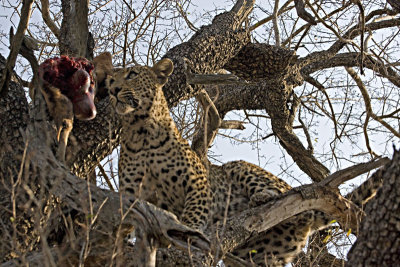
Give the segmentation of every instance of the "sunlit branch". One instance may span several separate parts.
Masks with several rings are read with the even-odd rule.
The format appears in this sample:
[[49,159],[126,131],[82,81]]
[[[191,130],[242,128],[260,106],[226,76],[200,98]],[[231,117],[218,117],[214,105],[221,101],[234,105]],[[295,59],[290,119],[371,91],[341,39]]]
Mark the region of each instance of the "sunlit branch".
[[273,25],[275,41],[275,45],[277,46],[280,46],[280,36],[278,24],[278,14],[279,0],[275,0],[273,13],[272,17],[274,18],[272,19]]

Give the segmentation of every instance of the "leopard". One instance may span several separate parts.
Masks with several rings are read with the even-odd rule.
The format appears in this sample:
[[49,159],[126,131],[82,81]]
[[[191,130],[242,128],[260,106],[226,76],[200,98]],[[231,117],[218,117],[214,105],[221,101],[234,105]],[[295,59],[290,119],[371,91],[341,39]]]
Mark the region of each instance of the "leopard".
[[[170,115],[168,105],[162,90],[173,70],[173,62],[165,57],[152,67],[144,66],[137,66],[116,70],[106,78],[106,86],[109,91],[111,104],[121,120],[120,152],[118,164],[119,184],[122,196],[143,199],[175,214],[184,224],[202,231],[219,223],[224,219],[227,210],[227,217],[231,217],[245,210],[255,206],[260,196],[271,200],[292,189],[290,185],[278,177],[258,166],[242,160],[229,162],[220,166],[212,165],[207,170],[200,159],[179,132]],[[257,266],[283,266],[292,261],[304,248],[310,235],[331,225],[332,218],[319,210],[310,210],[289,218],[277,225],[251,238],[234,249],[231,254]],[[351,194],[351,200],[360,207],[382,184],[374,180],[373,185],[361,187]],[[225,266],[235,266],[235,262],[231,262],[225,257],[224,262]]]
[[122,196],[138,198],[149,202],[176,215],[183,224],[200,231],[204,228],[207,222],[211,203],[211,192],[206,170],[199,158],[179,132],[171,116],[162,88],[166,83],[174,68],[172,61],[165,57],[152,67],[146,66],[136,66],[120,69],[115,69],[112,74],[107,76],[106,83],[110,96],[110,101],[116,113],[121,120],[120,151],[118,162],[119,190]]
[[[216,165],[212,165],[209,172],[209,178],[213,194],[211,224],[216,224],[224,219],[224,210],[228,208],[227,217],[230,218],[243,211],[257,205],[260,197],[265,199],[264,203],[274,200],[282,194],[293,189],[288,183],[262,168],[254,164],[242,160],[227,162],[221,166]],[[252,262],[254,266],[276,266],[280,267],[292,262],[300,253],[306,245],[309,237],[317,231],[332,226],[333,218],[321,211],[315,210],[306,211],[287,219],[275,226],[261,233],[251,237],[245,242],[234,249],[231,254],[248,262]],[[371,199],[382,184],[382,180],[376,175],[346,196],[346,197],[359,207],[363,206],[367,200]],[[236,266],[238,263],[232,262],[227,257],[224,261],[225,266]],[[227,201],[229,195],[231,198]]]

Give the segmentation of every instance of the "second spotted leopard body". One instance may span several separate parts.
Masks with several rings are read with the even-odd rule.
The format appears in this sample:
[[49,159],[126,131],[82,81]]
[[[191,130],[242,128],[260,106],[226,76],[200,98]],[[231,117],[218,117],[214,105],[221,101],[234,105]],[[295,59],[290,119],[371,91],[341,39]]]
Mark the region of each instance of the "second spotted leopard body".
[[[252,207],[261,196],[267,201],[292,189],[286,182],[267,171],[253,164],[243,161],[233,161],[220,166],[213,165],[210,171],[209,179],[214,193],[213,199],[212,218],[213,223],[222,220],[227,201],[228,192],[228,188],[231,187],[230,199],[228,209],[228,217],[231,217],[238,213]],[[257,266],[284,266],[292,261],[302,250],[305,246],[310,235],[316,231],[325,228],[330,225],[333,218],[320,211],[314,210],[310,210],[296,215],[267,230],[252,237],[242,244],[235,248],[232,254],[241,258],[249,262],[253,262]],[[375,178],[369,180],[351,193],[348,198],[361,208],[364,202],[373,196],[382,183],[381,179]],[[236,266],[228,263],[224,266]]]

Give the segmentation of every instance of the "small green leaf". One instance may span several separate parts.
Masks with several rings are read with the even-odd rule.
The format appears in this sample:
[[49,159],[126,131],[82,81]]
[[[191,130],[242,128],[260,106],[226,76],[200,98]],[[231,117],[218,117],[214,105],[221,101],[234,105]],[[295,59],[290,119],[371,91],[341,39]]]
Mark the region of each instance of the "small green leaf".
[[257,250],[254,250],[254,249],[249,252],[252,254],[258,253],[257,252]]
[[333,219],[335,220],[330,221],[329,224],[332,224],[337,222],[337,220]]
[[13,222],[15,221],[15,218],[14,217],[10,217],[10,221]]

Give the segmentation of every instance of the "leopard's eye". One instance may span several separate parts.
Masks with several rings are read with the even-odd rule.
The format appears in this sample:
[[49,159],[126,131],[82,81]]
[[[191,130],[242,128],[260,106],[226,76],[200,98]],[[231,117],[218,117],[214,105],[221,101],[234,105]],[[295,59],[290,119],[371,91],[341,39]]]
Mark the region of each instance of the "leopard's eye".
[[129,74],[126,76],[126,79],[132,79],[139,73],[133,70],[130,70]]

